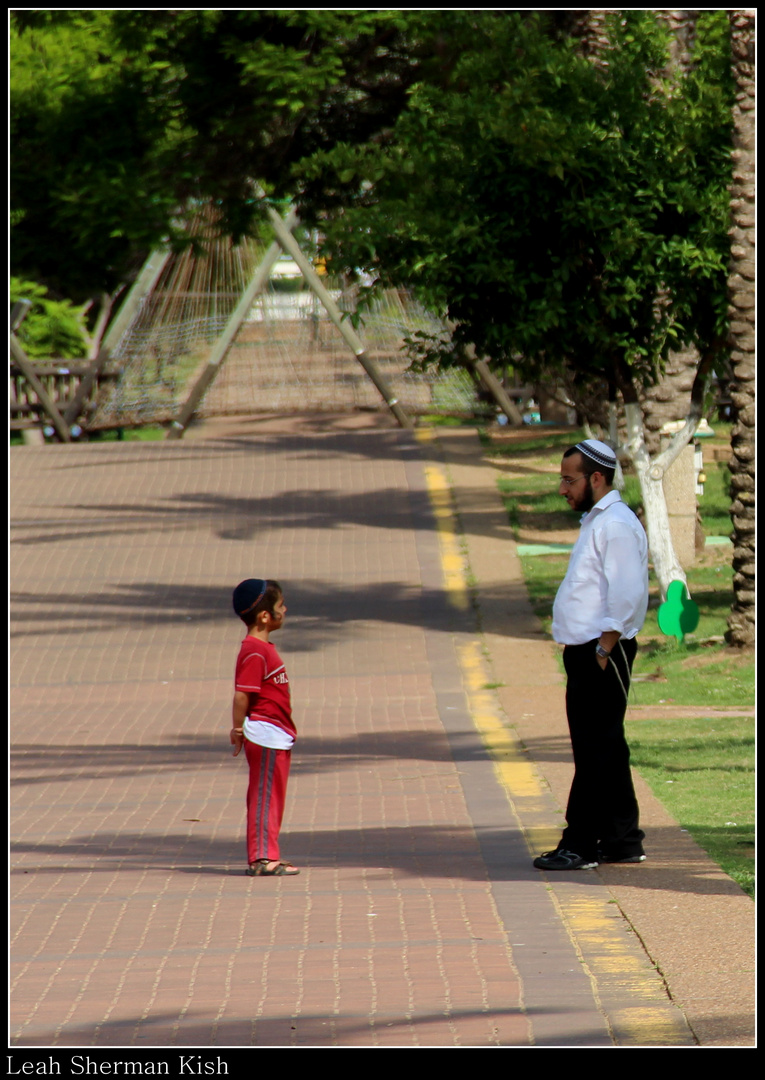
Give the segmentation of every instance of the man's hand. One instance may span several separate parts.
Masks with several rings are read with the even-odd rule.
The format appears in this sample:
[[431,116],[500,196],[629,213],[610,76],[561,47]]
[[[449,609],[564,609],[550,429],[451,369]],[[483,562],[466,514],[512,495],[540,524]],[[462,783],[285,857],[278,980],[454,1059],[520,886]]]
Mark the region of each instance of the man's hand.
[[[606,631],[602,632],[598,643],[600,647],[610,654],[618,642],[621,636],[619,632],[615,631]],[[600,655],[596,653],[596,659],[601,668],[605,671],[608,665],[609,657]]]
[[236,757],[241,752],[244,742],[244,736],[242,728],[231,728],[230,737],[230,741],[234,748],[232,756]]

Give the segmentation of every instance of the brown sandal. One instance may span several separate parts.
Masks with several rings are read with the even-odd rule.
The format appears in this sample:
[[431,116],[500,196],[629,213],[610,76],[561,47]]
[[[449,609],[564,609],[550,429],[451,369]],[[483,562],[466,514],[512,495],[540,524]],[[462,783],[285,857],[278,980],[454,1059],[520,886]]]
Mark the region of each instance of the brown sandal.
[[[299,874],[301,871],[290,864],[285,862],[266,859],[262,859],[250,864],[245,872],[249,876],[293,876]],[[269,868],[270,862],[275,862],[275,865]]]

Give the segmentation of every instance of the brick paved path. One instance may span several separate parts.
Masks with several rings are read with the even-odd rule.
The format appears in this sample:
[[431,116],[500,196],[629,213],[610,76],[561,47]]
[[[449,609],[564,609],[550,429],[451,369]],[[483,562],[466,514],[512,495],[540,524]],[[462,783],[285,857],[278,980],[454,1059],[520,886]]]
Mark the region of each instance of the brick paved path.
[[[438,453],[385,424],[270,422],[171,443],[25,448],[12,452],[12,689],[11,1046],[18,1048],[327,1046],[410,1047],[694,1045],[697,1040],[641,945],[596,875],[553,885],[531,867],[526,840],[535,823],[559,824],[558,804],[549,790],[521,822],[476,729],[460,656],[475,638],[474,613],[451,607],[445,588],[423,464]],[[243,838],[246,767],[227,747],[234,660],[242,633],[230,610],[230,589],[245,576],[275,576],[285,587],[289,615],[277,644],[289,668],[298,729],[282,850],[303,872],[293,879],[247,879]]]

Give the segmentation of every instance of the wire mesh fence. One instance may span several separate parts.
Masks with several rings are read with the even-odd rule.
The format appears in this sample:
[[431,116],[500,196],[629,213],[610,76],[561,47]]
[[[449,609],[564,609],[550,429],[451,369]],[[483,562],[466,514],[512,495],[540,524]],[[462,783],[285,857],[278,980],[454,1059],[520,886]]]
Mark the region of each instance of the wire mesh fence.
[[[99,394],[88,425],[91,429],[172,421],[206,366],[214,343],[220,338],[264,254],[265,245],[250,241],[235,246],[214,236],[213,228],[199,228],[200,246],[187,249],[170,260],[111,355],[108,369],[113,378]],[[348,410],[386,406],[315,295],[298,275],[272,277],[267,290],[255,299],[197,413],[201,416],[235,415],[256,411],[312,410]],[[418,330],[439,334],[444,325],[403,290],[388,290],[364,313],[357,332],[405,411],[412,413],[471,412],[478,407],[473,381],[465,371],[414,373],[404,347],[404,338]],[[329,290],[342,310],[350,314],[355,310],[356,291],[337,287]]]

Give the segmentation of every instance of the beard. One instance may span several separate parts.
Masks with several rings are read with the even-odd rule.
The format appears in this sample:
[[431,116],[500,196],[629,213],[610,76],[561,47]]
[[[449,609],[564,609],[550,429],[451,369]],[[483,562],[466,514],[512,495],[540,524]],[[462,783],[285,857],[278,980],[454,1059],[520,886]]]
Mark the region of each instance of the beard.
[[591,482],[591,478],[587,476],[584,491],[581,497],[572,499],[572,509],[581,513],[586,513],[590,511],[595,504],[594,495]]

